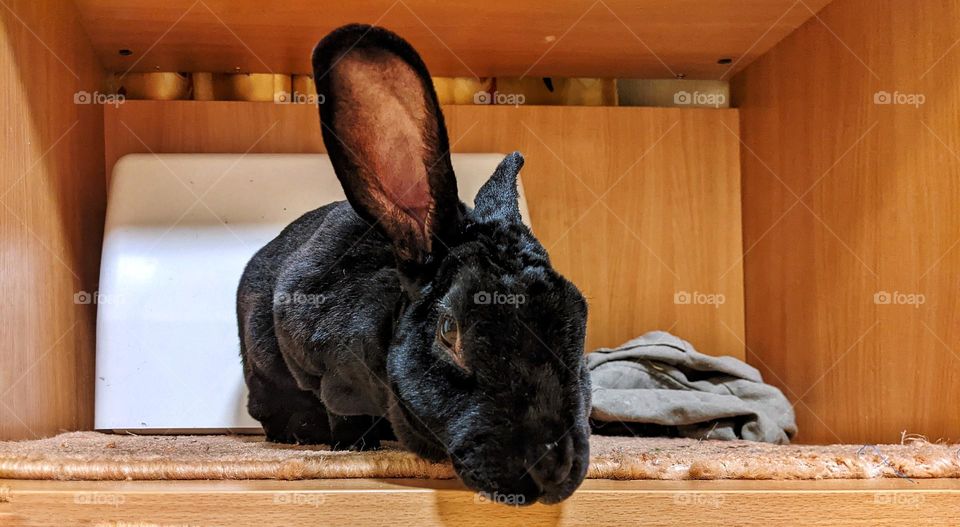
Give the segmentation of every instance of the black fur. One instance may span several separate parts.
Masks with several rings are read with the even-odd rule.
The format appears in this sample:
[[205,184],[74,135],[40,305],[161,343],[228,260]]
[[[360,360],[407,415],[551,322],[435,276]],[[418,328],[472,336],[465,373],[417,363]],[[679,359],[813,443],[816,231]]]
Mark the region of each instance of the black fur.
[[[451,459],[459,476],[471,488],[514,503],[555,502],[565,499],[579,486],[588,468],[590,388],[583,352],[587,306],[579,290],[552,268],[546,251],[520,219],[515,181],[523,159],[517,152],[508,156],[476,197],[474,211],[459,201],[449,156],[446,131],[427,70],[411,46],[385,29],[354,25],[337,30],[320,42],[313,57],[318,92],[327,97],[320,111],[325,143],[349,201],[328,204],[299,218],[253,257],[240,280],[237,304],[244,373],[250,390],[249,413],[262,423],[270,441],[331,444],[336,448],[376,449],[381,439],[397,438],[403,446],[431,460]],[[430,120],[424,126],[428,152],[395,152],[399,156],[422,156],[429,180],[430,214],[421,226],[429,240],[412,239],[389,222],[410,220],[382,215],[356,171],[363,160],[339,139],[337,115],[332,106],[342,94],[331,91],[330,71],[350,52],[357,49],[401,59],[421,80],[422,94]],[[438,339],[437,325],[442,313],[458,321],[462,348],[457,361]]]

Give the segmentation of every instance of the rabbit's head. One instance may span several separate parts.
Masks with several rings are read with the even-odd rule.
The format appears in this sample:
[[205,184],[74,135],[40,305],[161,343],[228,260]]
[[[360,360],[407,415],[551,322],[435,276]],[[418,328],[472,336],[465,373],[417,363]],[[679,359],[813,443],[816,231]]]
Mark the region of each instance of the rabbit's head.
[[353,25],[336,30],[318,44],[313,59],[324,141],[337,174],[355,211],[391,242],[406,301],[400,312],[387,359],[387,381],[394,400],[388,416],[402,444],[428,458],[450,459],[464,483],[495,501],[520,504],[559,502],[569,496],[581,483],[588,469],[590,388],[583,352],[587,305],[577,288],[553,269],[546,251],[520,219],[516,178],[524,160],[518,152],[507,156],[478,193],[472,211],[459,201],[445,125],[427,69],[412,47],[396,35],[381,28]]

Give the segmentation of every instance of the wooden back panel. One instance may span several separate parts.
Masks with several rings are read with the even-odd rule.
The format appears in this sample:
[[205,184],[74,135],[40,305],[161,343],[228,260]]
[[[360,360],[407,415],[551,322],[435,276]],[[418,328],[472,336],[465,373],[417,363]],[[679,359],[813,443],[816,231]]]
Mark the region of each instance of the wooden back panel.
[[733,89],[742,120],[742,150],[748,359],[796,402],[801,441],[809,442],[899,443],[902,432],[923,434],[930,440],[960,440],[960,322],[957,290],[960,277],[960,137],[956,130],[960,107],[960,53],[956,48],[960,26],[942,22],[960,18],[960,3],[836,0],[820,13],[820,20],[809,22],[734,79]]
[[[738,143],[730,131],[738,129],[737,111],[645,108],[535,107],[494,107],[450,106],[445,109],[453,152],[523,152],[527,160],[523,176],[534,229],[551,254],[557,268],[582,288],[590,304],[587,348],[617,345],[648,330],[665,329],[684,337],[706,353],[743,357],[743,321]],[[108,168],[123,154],[134,152],[178,153],[203,152],[323,152],[315,106],[228,102],[129,101],[117,108],[105,108],[106,150]]]

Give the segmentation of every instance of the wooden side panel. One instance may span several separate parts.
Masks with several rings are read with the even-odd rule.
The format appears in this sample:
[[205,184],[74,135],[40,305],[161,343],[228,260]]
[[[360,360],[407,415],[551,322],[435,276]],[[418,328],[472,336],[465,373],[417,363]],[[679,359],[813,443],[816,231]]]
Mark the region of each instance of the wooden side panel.
[[[613,346],[652,329],[666,329],[686,338],[706,353],[743,357],[743,323],[738,148],[734,132],[738,126],[736,111],[642,108],[535,107],[489,107],[453,106],[445,108],[453,152],[523,152],[527,159],[523,177],[535,231],[550,252],[557,268],[582,288],[590,303],[587,347]],[[105,111],[108,168],[123,154],[134,152],[323,152],[315,106],[264,103],[131,101]]]
[[102,106],[74,102],[91,102],[104,76],[71,2],[19,0],[4,2],[0,9],[0,124],[0,143],[3,149],[0,159],[0,287],[4,295],[0,308],[0,439],[25,438],[52,434],[64,429],[87,429],[92,426],[95,305],[74,302],[74,294],[96,290],[105,200]]
[[960,301],[957,294],[960,277],[960,96],[960,75],[960,1],[925,2],[838,0],[734,79],[733,92],[741,114],[744,234],[748,360],[796,401],[802,442],[897,442],[902,432],[922,434],[932,440],[960,440]]

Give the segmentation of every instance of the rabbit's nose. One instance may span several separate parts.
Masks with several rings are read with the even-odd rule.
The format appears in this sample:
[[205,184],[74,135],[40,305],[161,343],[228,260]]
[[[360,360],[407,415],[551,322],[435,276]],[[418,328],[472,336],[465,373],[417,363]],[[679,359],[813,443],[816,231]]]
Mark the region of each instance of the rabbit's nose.
[[573,440],[566,436],[555,442],[536,444],[529,449],[528,459],[534,463],[528,468],[528,472],[533,480],[543,489],[548,489],[564,482],[568,477],[571,471],[574,457]]

